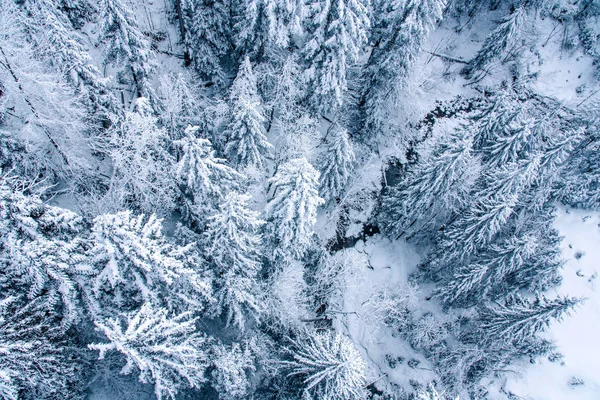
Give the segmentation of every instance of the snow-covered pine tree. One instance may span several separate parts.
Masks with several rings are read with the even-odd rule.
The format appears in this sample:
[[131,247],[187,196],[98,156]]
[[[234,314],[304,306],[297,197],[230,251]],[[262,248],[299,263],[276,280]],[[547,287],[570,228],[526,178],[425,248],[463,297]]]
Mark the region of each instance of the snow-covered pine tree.
[[261,267],[261,238],[258,232],[264,223],[259,217],[258,213],[249,209],[249,196],[235,192],[230,192],[224,196],[223,200],[219,205],[217,214],[209,217],[205,234],[206,248],[206,258],[212,263],[216,277],[215,285],[216,309],[216,315],[225,314],[227,325],[232,323],[243,331],[249,315],[257,319],[257,314],[262,310],[257,279],[257,275]]
[[[562,201],[576,207],[595,209],[600,208],[600,163],[596,155],[600,147],[600,102],[596,101],[578,112],[577,118],[585,129],[579,134],[579,138],[573,144],[573,148],[565,162],[565,168],[562,168],[557,184],[557,197]],[[568,140],[572,135],[563,138]]]
[[8,293],[2,289],[3,295],[0,299],[0,367],[0,398],[7,400],[30,399],[66,400],[80,397],[83,393],[84,387],[82,380],[82,365],[77,353],[73,351],[76,345],[72,338],[57,335],[58,324],[52,316],[54,312],[51,298],[43,296],[23,301],[25,296],[3,296]]
[[559,284],[562,278],[560,271],[565,263],[562,257],[561,243],[562,239],[559,233],[552,225],[554,221],[554,217],[552,209],[544,209],[539,212],[539,216],[535,218],[531,226],[524,229],[538,234],[538,243],[532,256],[521,266],[513,270],[505,269],[506,275],[501,277],[503,281],[500,286],[496,291],[501,294],[521,290],[526,290],[532,293],[538,293],[549,289]]
[[534,142],[532,131],[532,121],[520,121],[517,117],[511,121],[507,121],[508,123],[504,128],[504,132],[499,132],[490,138],[490,144],[481,150],[486,153],[485,162],[491,166],[502,166],[507,163],[519,161],[532,151],[532,146]]
[[403,80],[408,76],[411,67],[418,56],[422,46],[429,33],[442,18],[444,10],[447,4],[447,0],[424,0],[406,1],[384,0],[374,2],[374,36],[372,40],[374,44],[362,74],[362,83],[363,91],[361,95],[360,106],[366,135],[371,136],[384,135],[389,133],[390,110],[397,107],[397,93],[403,86]]
[[240,168],[251,166],[258,168],[263,168],[265,159],[270,157],[272,146],[265,137],[264,118],[256,80],[249,57],[246,56],[240,65],[238,74],[232,85],[230,95],[230,104],[232,112],[231,120],[226,129],[227,142],[226,151],[232,161]]
[[247,345],[243,347],[238,343],[233,342],[230,347],[220,344],[213,346],[211,350],[211,359],[215,368],[212,372],[212,384],[219,394],[219,399],[226,400],[232,400],[244,398],[250,393],[251,383],[247,376],[247,372],[253,372],[256,370],[252,353]]
[[479,111],[474,113],[470,118],[475,134],[474,144],[476,148],[481,148],[493,144],[494,138],[504,136],[510,136],[510,129],[513,125],[515,120],[522,115],[522,106],[519,100],[519,90],[517,85],[506,87],[502,87],[496,90],[492,95],[489,104],[484,104]]
[[368,32],[370,25],[368,0],[311,0],[308,5],[310,16],[308,24],[308,39],[302,51],[307,67],[305,74],[308,84],[307,90],[312,106],[319,112],[327,114],[336,111],[344,102],[344,98],[348,89],[347,78],[347,68],[356,62],[363,51],[368,39]]
[[273,326],[284,330],[301,330],[305,328],[305,323],[300,321],[310,314],[309,310],[310,306],[309,287],[304,276],[306,271],[302,262],[292,259],[285,259],[278,264],[276,269],[272,275],[268,277],[267,284],[267,292],[265,297],[265,316],[263,319]]
[[503,302],[481,308],[480,313],[479,335],[485,342],[506,341],[517,343],[523,342],[546,330],[552,320],[561,321],[564,316],[569,314],[582,300],[573,298],[561,297],[551,300],[544,297],[538,297],[532,301],[516,295],[508,298]]
[[325,202],[319,196],[318,191],[320,174],[308,162],[305,158],[298,158],[289,161],[279,167],[277,172],[269,181],[270,189],[273,195],[266,207],[267,230],[275,242],[275,253],[290,254],[293,258],[302,256],[312,241],[313,235],[313,227],[316,222],[317,208]]
[[492,240],[505,226],[509,218],[513,213],[517,204],[517,195],[505,195],[500,193],[490,198],[480,198],[466,211],[447,229],[445,238],[448,248],[451,252],[459,254],[463,257],[472,253],[478,249],[489,244]]
[[0,269],[2,273],[0,288],[7,297],[35,299],[41,296],[51,304],[50,312],[61,320],[62,331],[68,329],[76,320],[80,313],[78,301],[79,293],[77,279],[93,273],[88,263],[86,255],[87,245],[84,234],[84,225],[81,217],[68,210],[44,205],[37,196],[26,196],[11,186],[5,177],[0,177]]
[[276,127],[279,128],[281,135],[288,135],[294,124],[303,115],[300,103],[304,96],[304,91],[302,85],[300,68],[293,55],[289,55],[285,60],[277,77],[273,92],[269,97],[268,106],[277,114]]
[[482,47],[475,56],[464,69],[463,72],[468,78],[473,78],[477,74],[488,74],[485,70],[491,61],[506,54],[510,55],[516,51],[519,41],[523,34],[524,25],[527,23],[527,9],[525,3],[516,8],[508,15],[501,20],[499,24],[487,37]]
[[425,142],[419,150],[419,159],[414,166],[409,166],[409,170],[399,184],[389,189],[383,200],[383,208],[386,212],[382,217],[388,230],[397,235],[418,228],[425,227],[437,218],[446,218],[464,208],[471,200],[470,193],[480,173],[480,161],[474,152],[472,135],[464,129],[457,129],[438,139],[434,138]]
[[156,304],[174,304],[181,298],[186,302],[200,306],[211,299],[211,285],[203,275],[201,265],[188,265],[186,256],[189,248],[170,244],[163,235],[161,221],[153,215],[146,219],[143,214],[136,217],[128,211],[112,215],[105,215],[95,218],[92,230],[93,247],[90,251],[90,256],[99,273],[89,283],[88,305],[93,316],[103,317],[113,315],[114,311],[127,311],[135,308],[145,301],[152,301]]
[[120,124],[112,129],[110,140],[110,155],[113,162],[113,173],[111,185],[113,190],[121,189],[125,197],[121,208],[133,205],[146,212],[155,212],[163,215],[173,209],[177,191],[174,180],[171,175],[175,159],[167,151],[170,143],[168,134],[164,128],[158,126],[158,118],[153,115],[148,99],[142,97],[136,100],[134,110],[126,113],[125,118]]
[[273,48],[287,48],[290,42],[291,35],[294,30],[294,24],[298,22],[295,17],[299,7],[302,7],[302,1],[296,0],[242,0],[238,2],[239,7],[234,28],[236,39],[236,50],[243,54],[248,54],[259,61]]
[[183,23],[185,35],[182,39],[197,73],[202,77],[221,87],[227,82],[227,76],[221,64],[221,59],[226,57],[233,47],[232,39],[233,33],[232,29],[231,10],[232,5],[230,0],[175,0],[181,2]]
[[100,35],[99,39],[105,50],[105,62],[119,66],[123,64],[131,76],[136,92],[135,97],[145,97],[153,101],[155,101],[154,90],[149,81],[150,76],[154,69],[154,56],[150,41],[140,28],[133,12],[130,7],[125,5],[122,0],[102,0],[100,6]]
[[347,131],[338,124],[334,124],[329,129],[325,141],[327,147],[321,155],[320,163],[321,179],[321,195],[326,201],[330,201],[340,196],[352,173],[356,159],[352,146],[348,137]]
[[292,340],[292,346],[288,351],[293,358],[293,361],[283,361],[284,366],[291,370],[288,376],[299,376],[303,381],[304,386],[303,390],[320,399],[331,400],[354,399],[367,399],[366,382],[366,365],[361,355],[356,349],[350,339],[337,332],[321,332],[307,331],[304,335],[296,340]]
[[450,304],[462,306],[479,303],[485,300],[488,292],[499,291],[498,287],[509,275],[518,271],[534,258],[540,242],[536,236],[529,234],[520,236],[512,236],[491,245],[471,262],[456,268],[451,278],[444,280],[442,284],[438,289],[438,294],[446,304]]
[[138,311],[123,315],[121,318],[112,318],[95,321],[96,329],[106,337],[109,343],[96,343],[89,345],[90,349],[99,351],[99,359],[104,358],[107,352],[118,351],[125,357],[126,363],[121,370],[122,374],[138,373],[140,382],[154,384],[156,399],[170,398],[174,400],[181,389],[188,387],[198,389],[206,380],[205,371],[209,365],[207,350],[209,339],[203,334],[197,331],[195,326],[197,318],[192,318],[191,313],[184,313],[170,317],[166,309],[153,306],[146,302]]
[[213,214],[218,207],[219,203],[230,190],[235,190],[243,176],[227,165],[225,159],[217,158],[209,140],[196,137],[197,127],[188,126],[185,131],[186,136],[174,143],[182,148],[183,153],[176,167],[175,175],[183,192],[185,205],[183,212],[184,216],[192,224],[202,224],[208,214]]

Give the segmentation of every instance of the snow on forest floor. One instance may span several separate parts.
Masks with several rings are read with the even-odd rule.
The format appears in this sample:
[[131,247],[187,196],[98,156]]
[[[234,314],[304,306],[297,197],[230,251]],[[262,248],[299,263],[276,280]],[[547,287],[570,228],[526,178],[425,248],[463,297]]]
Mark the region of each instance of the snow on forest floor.
[[[381,291],[406,286],[409,275],[419,262],[419,256],[412,246],[402,241],[391,242],[384,238],[378,236],[359,242],[353,248],[346,250],[346,257],[358,259],[355,267],[347,271],[346,281],[347,287],[344,297],[343,311],[347,313],[340,320],[342,325],[340,328],[350,336],[361,351],[367,362],[376,375],[370,376],[371,382],[378,381],[378,385],[396,384],[404,388],[410,388],[410,380],[426,384],[434,378],[430,366],[422,355],[411,348],[409,344],[397,335],[392,328],[386,327],[368,304],[369,299]],[[426,301],[419,296],[419,306]],[[416,366],[414,360],[419,361]]]
[[545,359],[526,369],[520,375],[509,375],[504,389],[524,399],[541,400],[562,400],[566,399],[589,400],[600,400],[600,280],[598,276],[600,269],[600,213],[560,208],[555,225],[564,238],[562,243],[563,257],[566,262],[563,272],[563,281],[560,287],[548,295],[559,294],[586,298],[585,302],[569,317],[565,317],[562,323],[554,322],[548,335],[556,341],[559,352],[565,356],[562,362],[553,363]]

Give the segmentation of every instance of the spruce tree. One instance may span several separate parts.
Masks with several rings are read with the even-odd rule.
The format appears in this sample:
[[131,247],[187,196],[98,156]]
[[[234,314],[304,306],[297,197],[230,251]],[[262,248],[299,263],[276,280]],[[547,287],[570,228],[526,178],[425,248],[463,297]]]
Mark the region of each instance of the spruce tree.
[[318,398],[331,400],[354,399],[367,399],[367,393],[365,389],[366,377],[366,368],[364,360],[353,344],[351,340],[339,333],[331,332],[316,333],[308,331],[298,340],[292,341],[293,346],[289,351],[294,359],[283,363],[291,370],[288,376],[299,376],[303,379],[304,390]]
[[219,203],[229,191],[236,188],[240,182],[242,176],[226,164],[225,159],[217,158],[209,140],[196,137],[197,127],[189,127],[185,130],[186,136],[174,143],[182,148],[183,153],[176,167],[175,174],[184,197],[183,216],[193,224],[201,224],[206,219],[205,214],[212,214],[218,207]]
[[387,225],[387,229],[396,234],[402,234],[407,231],[419,227],[418,222],[423,226],[438,218],[446,218],[453,213],[457,212],[471,202],[469,195],[479,175],[480,167],[480,161],[474,152],[472,135],[465,130],[458,129],[437,140],[433,139],[425,142],[419,150],[420,157],[416,164],[410,168],[400,183],[390,189],[383,199],[383,203],[386,214],[381,217]]
[[60,326],[64,332],[81,316],[77,281],[93,274],[87,258],[87,242],[85,238],[85,226],[81,217],[70,211],[56,207],[46,206],[38,197],[25,195],[12,187],[5,177],[0,177],[0,268],[2,272],[0,287],[7,297],[15,299],[25,296],[28,300],[42,297],[51,303],[49,314],[53,315],[60,320]]
[[521,5],[515,9],[510,14],[503,18],[499,25],[488,35],[482,47],[463,71],[466,76],[470,78],[474,77],[476,73],[485,73],[485,69],[491,61],[503,55],[507,52],[514,52],[516,44],[523,34],[523,30],[524,26],[527,21],[527,10],[525,5]]
[[256,81],[249,58],[245,57],[239,68],[238,74],[232,86],[230,94],[230,102],[232,113],[231,120],[226,130],[227,141],[226,151],[232,161],[240,168],[251,166],[263,169],[265,159],[270,156],[272,146],[268,141],[265,135],[263,112]]
[[106,337],[109,343],[96,343],[89,345],[90,349],[99,351],[99,359],[104,358],[107,352],[118,351],[125,357],[126,363],[121,370],[122,374],[138,373],[140,382],[154,384],[154,392],[158,400],[167,397],[174,400],[181,389],[188,387],[199,389],[206,380],[205,371],[209,364],[206,349],[209,339],[195,329],[196,318],[192,318],[191,313],[184,313],[170,317],[166,309],[154,307],[149,303],[145,303],[138,311],[116,317],[95,321],[96,329]]
[[135,97],[145,97],[154,101],[154,91],[149,81],[150,76],[154,69],[154,56],[149,39],[141,30],[135,16],[130,7],[123,4],[123,0],[102,0],[100,7],[100,41],[105,47],[105,62],[119,66],[123,64],[132,79],[137,92]]
[[[111,215],[105,215],[95,218],[92,230],[93,247],[89,252],[97,272],[89,284],[88,305],[93,316],[103,317],[112,315],[116,311],[126,311],[135,309],[145,302],[150,301],[157,305],[176,304],[178,299],[198,305],[211,300],[211,287],[204,277],[202,265],[188,265],[189,246],[181,247],[168,242],[163,235],[161,221],[153,215],[146,219],[144,215],[134,216],[129,211]],[[192,258],[195,264],[199,261]]]
[[236,49],[243,54],[250,54],[260,61],[269,51],[278,48],[288,48],[295,20],[294,15],[301,6],[301,2],[297,0],[241,0],[239,4],[238,14],[234,28],[236,37]]
[[232,323],[243,331],[248,316],[252,316],[257,320],[257,313],[261,311],[259,289],[257,275],[261,267],[261,238],[258,232],[264,222],[258,218],[258,213],[250,210],[248,204],[251,197],[235,192],[229,192],[223,199],[219,206],[217,214],[209,217],[205,237],[205,246],[206,257],[213,265],[216,277],[215,288],[215,296],[217,300],[215,314],[219,315],[225,313],[227,325]]
[[325,201],[318,196],[319,178],[320,174],[303,158],[291,160],[280,166],[277,172],[269,181],[272,197],[266,207],[267,230],[275,243],[275,253],[281,253],[299,257],[303,255],[310,244],[313,236],[313,227],[316,222],[317,209]]
[[233,400],[245,397],[250,393],[251,385],[248,375],[256,370],[252,353],[247,345],[243,347],[238,343],[234,342],[231,346],[227,346],[220,344],[213,346],[211,350],[211,358],[215,367],[212,372],[212,385],[218,391],[220,399],[227,400]]
[[123,196],[122,203],[118,205],[119,209],[133,205],[146,212],[156,212],[164,215],[173,209],[176,190],[175,183],[170,173],[173,168],[174,158],[167,150],[170,144],[169,136],[166,130],[159,125],[158,118],[154,116],[147,98],[137,98],[134,110],[126,113],[123,121],[118,125],[112,128],[110,134],[110,154],[113,164],[112,189],[118,192]]
[[528,340],[537,334],[545,331],[553,320],[561,321],[564,315],[569,315],[575,306],[581,302],[577,298],[559,297],[553,300],[549,300],[544,297],[537,297],[533,302],[519,296],[512,296],[505,301],[494,306],[487,306],[481,309],[479,318],[481,322],[479,328],[483,340],[490,342],[497,340],[514,342],[518,343]]
[[[120,106],[110,90],[109,80],[103,76],[86,50],[83,43],[73,31],[72,26],[66,15],[59,10],[54,3],[48,0],[25,1],[22,6],[26,11],[25,19],[29,27],[35,33],[31,36],[35,47],[37,56],[43,61],[48,63],[61,73],[75,90],[82,95],[83,102],[87,105],[93,117],[108,120],[114,119],[120,112]],[[89,3],[79,5],[71,5],[71,7],[89,7]]]
[[370,25],[368,6],[368,2],[364,0],[312,0],[308,7],[312,12],[309,23],[309,35],[302,53],[307,65],[305,72],[311,104],[320,113],[331,113],[337,110],[344,102],[344,98],[348,89],[347,76],[347,70],[358,58],[362,53],[367,42]]
[[232,22],[230,18],[230,10],[232,5],[230,0],[186,0],[182,6],[182,13],[185,36],[182,40],[188,51],[193,65],[198,74],[202,77],[209,80],[221,88],[227,81],[226,73],[221,63],[221,59],[225,57],[232,48]]
[[321,156],[320,164],[321,176],[321,195],[326,200],[331,200],[340,196],[353,170],[356,158],[347,134],[347,131],[340,126],[336,124],[329,129],[325,139],[327,147]]
[[429,33],[442,18],[447,0],[418,0],[409,2],[389,1],[374,2],[374,44],[361,77],[363,90],[360,102],[361,112],[366,135],[373,137],[389,134],[389,123],[390,111],[397,107],[397,93],[404,85],[403,81],[408,75]]

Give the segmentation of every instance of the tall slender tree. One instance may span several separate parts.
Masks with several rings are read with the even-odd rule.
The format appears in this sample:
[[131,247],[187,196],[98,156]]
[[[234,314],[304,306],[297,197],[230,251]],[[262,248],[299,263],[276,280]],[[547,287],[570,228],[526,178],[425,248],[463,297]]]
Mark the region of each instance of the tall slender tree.
[[257,275],[261,267],[261,238],[257,232],[265,222],[258,218],[258,213],[250,210],[248,204],[250,197],[236,192],[231,192],[225,195],[219,206],[219,212],[210,217],[205,234],[206,248],[206,258],[212,262],[216,276],[216,314],[225,313],[227,325],[232,323],[244,331],[248,315],[256,318],[261,309]]
[[278,172],[268,181],[273,195],[266,207],[267,230],[275,243],[275,252],[297,256],[302,256],[310,244],[313,236],[313,227],[316,222],[317,208],[325,201],[318,196],[319,178],[320,174],[304,158],[292,159],[278,168]]
[[330,113],[338,109],[344,102],[344,98],[348,89],[347,76],[347,71],[350,65],[355,62],[362,53],[367,42],[370,25],[369,12],[369,2],[365,0],[314,0],[308,5],[311,12],[309,24],[309,35],[302,53],[307,64],[305,74],[309,86],[308,91],[311,103],[316,110],[323,113]]
[[99,8],[101,12],[100,21],[100,41],[105,47],[105,62],[124,66],[132,78],[136,92],[136,97],[144,97],[154,100],[154,91],[149,81],[150,76],[154,70],[154,55],[150,41],[140,28],[133,11],[120,0],[102,0]]

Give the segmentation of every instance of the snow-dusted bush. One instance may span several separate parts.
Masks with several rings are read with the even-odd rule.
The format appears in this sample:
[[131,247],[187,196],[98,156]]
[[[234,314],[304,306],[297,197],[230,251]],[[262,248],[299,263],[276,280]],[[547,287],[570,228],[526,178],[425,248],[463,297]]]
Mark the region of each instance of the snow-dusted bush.
[[388,326],[399,332],[405,332],[410,329],[414,312],[418,306],[418,298],[417,300],[418,288],[414,285],[409,283],[403,286],[388,286],[370,296],[363,305],[365,311],[360,311],[371,324]]

